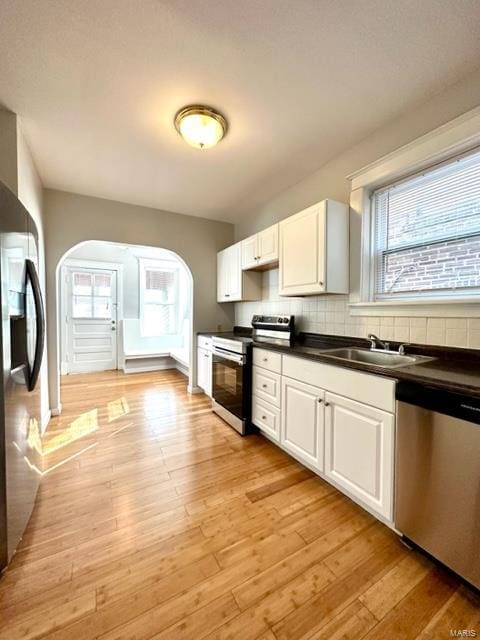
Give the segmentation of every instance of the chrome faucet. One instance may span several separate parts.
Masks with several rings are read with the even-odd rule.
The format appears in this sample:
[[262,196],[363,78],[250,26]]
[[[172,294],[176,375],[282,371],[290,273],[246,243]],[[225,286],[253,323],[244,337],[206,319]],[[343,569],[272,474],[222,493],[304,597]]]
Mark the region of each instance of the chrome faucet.
[[374,334],[371,333],[367,336],[370,341],[371,345],[371,349],[378,349],[380,348],[388,351],[390,346],[389,342],[385,342],[381,340]]

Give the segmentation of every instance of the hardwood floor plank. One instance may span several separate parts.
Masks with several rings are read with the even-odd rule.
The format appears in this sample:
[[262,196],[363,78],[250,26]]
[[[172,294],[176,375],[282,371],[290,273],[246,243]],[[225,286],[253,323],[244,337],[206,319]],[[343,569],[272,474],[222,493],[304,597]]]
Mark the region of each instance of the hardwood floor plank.
[[274,640],[380,638],[431,640],[448,635],[450,629],[478,628],[479,596],[442,568],[400,544],[395,534],[350,500],[258,434],[243,439],[212,412],[206,396],[186,394],[186,378],[175,370],[125,376],[118,371],[65,377],[62,381],[64,413],[52,420],[43,441],[45,468],[34,511],[18,551],[0,582],[0,640],[233,640]]
[[382,640],[389,637],[397,637],[407,640],[414,640],[427,625],[431,619],[454,592],[458,586],[458,579],[437,567],[435,567],[386,616],[365,636],[365,640]]

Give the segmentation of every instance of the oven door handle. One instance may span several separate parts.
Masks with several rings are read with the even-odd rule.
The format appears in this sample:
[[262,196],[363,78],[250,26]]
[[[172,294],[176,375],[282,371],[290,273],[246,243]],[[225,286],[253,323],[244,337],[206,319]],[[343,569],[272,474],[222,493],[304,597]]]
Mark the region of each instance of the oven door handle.
[[232,361],[238,364],[244,364],[244,356],[225,351],[215,346],[212,350],[213,355],[226,360]]

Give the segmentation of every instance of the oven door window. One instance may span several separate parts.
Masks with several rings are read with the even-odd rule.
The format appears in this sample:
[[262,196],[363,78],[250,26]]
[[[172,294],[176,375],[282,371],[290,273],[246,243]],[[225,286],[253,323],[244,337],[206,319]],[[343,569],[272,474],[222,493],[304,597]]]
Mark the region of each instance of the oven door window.
[[213,397],[215,401],[240,419],[244,419],[243,410],[243,365],[217,355],[213,355]]

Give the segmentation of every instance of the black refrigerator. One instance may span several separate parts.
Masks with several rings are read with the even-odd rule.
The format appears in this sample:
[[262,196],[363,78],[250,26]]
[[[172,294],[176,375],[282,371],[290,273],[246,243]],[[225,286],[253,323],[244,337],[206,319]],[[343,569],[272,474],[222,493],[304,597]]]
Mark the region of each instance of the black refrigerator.
[[31,514],[42,473],[41,452],[41,408],[39,376],[43,353],[45,330],[44,311],[38,276],[38,233],[34,222],[20,200],[0,181],[0,298],[2,318],[0,336],[0,351],[2,359],[1,375],[0,422],[0,571],[6,567],[21,539]]

